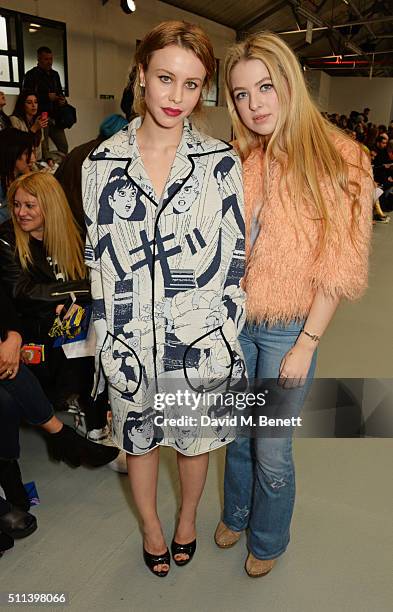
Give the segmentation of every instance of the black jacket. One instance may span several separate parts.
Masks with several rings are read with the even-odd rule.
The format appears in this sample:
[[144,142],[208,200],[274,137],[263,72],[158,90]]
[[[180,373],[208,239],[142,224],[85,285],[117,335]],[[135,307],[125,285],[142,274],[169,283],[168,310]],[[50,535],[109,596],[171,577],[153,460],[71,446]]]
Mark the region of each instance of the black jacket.
[[377,154],[372,163],[374,180],[378,183],[381,187],[386,188],[390,186],[384,187],[384,184],[387,183],[390,174],[389,169],[385,168],[385,165],[389,165],[391,162],[388,153],[386,149],[377,149]]
[[37,342],[47,340],[47,333],[53,324],[56,306],[65,302],[69,293],[74,292],[77,297],[77,303],[81,304],[90,301],[90,288],[88,280],[69,281],[57,280],[54,267],[47,258],[42,242],[30,237],[30,245],[33,261],[33,265],[27,271],[23,270],[15,254],[15,237],[11,220],[0,225],[0,283],[13,301],[17,312],[25,340]]
[[85,237],[86,233],[86,229],[83,208],[81,181],[82,165],[84,161],[92,150],[96,148],[104,139],[100,136],[95,139],[77,146],[69,153],[68,153],[55,173],[55,178],[59,181],[63,188],[74,217],[78,224],[82,236]]
[[51,93],[55,93],[59,96],[63,96],[63,92],[58,72],[52,69],[48,72],[37,66],[26,72],[23,81],[23,89],[26,90],[32,91],[37,95],[39,110],[40,113],[44,111],[48,112],[51,117],[55,117],[56,104],[50,100],[48,94]]
[[12,301],[9,297],[1,284],[0,285],[0,339],[5,340],[9,331],[16,331],[22,333],[21,329],[21,325],[14,308]]

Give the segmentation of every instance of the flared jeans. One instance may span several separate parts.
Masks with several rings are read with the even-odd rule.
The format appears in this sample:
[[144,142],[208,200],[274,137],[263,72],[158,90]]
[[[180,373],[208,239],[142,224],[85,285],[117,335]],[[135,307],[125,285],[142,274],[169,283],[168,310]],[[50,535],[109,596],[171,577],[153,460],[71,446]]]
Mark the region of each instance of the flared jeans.
[[[256,437],[240,436],[227,447],[224,486],[224,505],[223,520],[226,526],[234,531],[248,530],[248,548],[257,559],[269,559],[276,558],[286,550],[290,536],[290,525],[293,512],[295,496],[295,474],[292,453],[292,430],[281,437],[271,436],[267,433],[262,436],[257,433]],[[314,352],[306,383],[302,388],[284,389],[277,384],[281,361],[296,341],[304,324],[295,321],[287,325],[277,325],[269,327],[264,323],[256,324],[247,322],[239,337],[246,363],[248,380],[251,386],[261,388],[274,386],[273,394],[281,405],[286,404],[285,413],[295,417],[299,415],[314,375],[316,360],[316,352]]]

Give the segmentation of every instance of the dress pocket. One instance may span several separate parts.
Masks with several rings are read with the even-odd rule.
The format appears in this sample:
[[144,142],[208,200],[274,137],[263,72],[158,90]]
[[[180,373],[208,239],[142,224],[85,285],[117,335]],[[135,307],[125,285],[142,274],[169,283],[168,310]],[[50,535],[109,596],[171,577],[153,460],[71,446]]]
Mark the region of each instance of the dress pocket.
[[126,397],[131,397],[135,395],[139,389],[142,381],[142,365],[136,353],[127,342],[127,341],[108,332],[102,347],[100,354],[100,362],[104,373],[109,385]]
[[183,369],[186,380],[189,385],[196,392],[211,391],[220,387],[226,382],[231,380],[234,362],[234,358],[231,347],[224,334],[221,326],[216,328],[194,340],[185,350],[183,358]]

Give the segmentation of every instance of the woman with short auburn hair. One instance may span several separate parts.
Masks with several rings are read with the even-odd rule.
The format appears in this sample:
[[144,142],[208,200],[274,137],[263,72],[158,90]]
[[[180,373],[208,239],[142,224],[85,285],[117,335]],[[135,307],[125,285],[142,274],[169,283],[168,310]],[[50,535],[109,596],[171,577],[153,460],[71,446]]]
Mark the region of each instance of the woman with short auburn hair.
[[[186,565],[193,557],[196,547],[196,512],[204,486],[212,441],[200,426],[191,427],[192,435],[185,440],[184,430],[174,415],[188,416],[188,406],[165,407],[162,415],[158,408],[154,418],[173,417],[171,426],[155,423],[152,414],[153,398],[166,388],[203,394],[210,386],[224,388],[231,382],[234,361],[241,353],[237,338],[242,319],[244,295],[239,285],[244,268],[244,228],[240,163],[231,146],[199,132],[191,119],[201,107],[215,69],[214,50],[206,34],[197,25],[170,20],[160,24],[148,33],[137,48],[135,59],[137,70],[134,88],[134,109],[139,115],[123,130],[97,148],[85,162],[83,181],[87,234],[86,263],[91,269],[98,347],[103,372],[107,381],[112,413],[112,437],[117,446],[127,453],[128,474],[134,499],[142,520],[144,561],[154,574],[161,577],[168,575],[170,558],[157,510],[157,482],[160,445],[168,445],[176,449],[181,491],[181,506],[171,546],[173,560],[178,565]],[[198,421],[205,408],[189,413]],[[230,442],[226,441],[217,440],[217,447]]]

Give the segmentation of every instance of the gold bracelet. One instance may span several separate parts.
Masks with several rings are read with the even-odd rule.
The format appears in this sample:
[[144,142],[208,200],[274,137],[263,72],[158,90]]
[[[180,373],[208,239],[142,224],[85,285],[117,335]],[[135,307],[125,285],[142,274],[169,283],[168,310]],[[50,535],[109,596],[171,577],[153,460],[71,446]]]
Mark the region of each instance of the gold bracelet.
[[308,332],[304,329],[302,329],[302,333],[303,333],[313,340],[315,342],[319,342],[321,337],[315,334],[312,334]]

